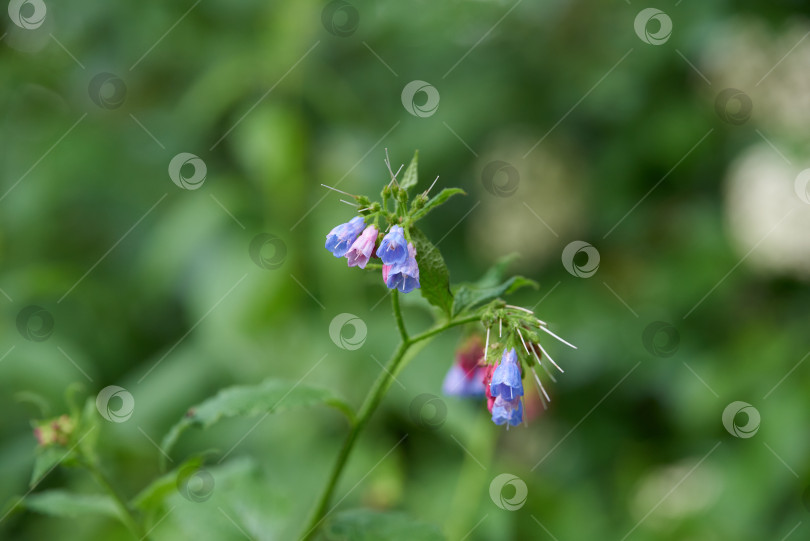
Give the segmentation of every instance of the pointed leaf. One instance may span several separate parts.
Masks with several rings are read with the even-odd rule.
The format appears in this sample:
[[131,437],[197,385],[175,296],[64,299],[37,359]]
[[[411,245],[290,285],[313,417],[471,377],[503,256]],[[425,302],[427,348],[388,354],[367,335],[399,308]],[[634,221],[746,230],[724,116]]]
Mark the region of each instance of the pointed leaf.
[[402,180],[399,184],[402,189],[408,190],[416,185],[418,181],[418,149],[414,154],[414,155],[402,178]]
[[412,241],[416,250],[416,256],[420,277],[420,289],[424,298],[431,304],[441,309],[446,315],[450,316],[453,300],[449,287],[449,272],[439,250],[417,229],[413,228],[410,233]]
[[489,287],[481,287],[476,284],[464,285],[460,286],[457,290],[454,297],[453,314],[455,316],[466,310],[470,310],[504,295],[508,295],[521,288],[529,286],[536,289],[539,285],[534,281],[521,276],[513,276],[501,284]]
[[44,447],[38,447],[35,452],[34,464],[31,478],[29,483],[33,487],[39,483],[41,479],[63,461],[71,458],[73,453],[70,449],[56,445]]
[[438,194],[429,200],[424,207],[420,209],[413,215],[413,219],[417,220],[422,218],[430,212],[430,211],[446,202],[449,198],[455,195],[460,194],[466,195],[465,191],[459,188],[445,188]]
[[199,468],[202,464],[203,460],[200,455],[196,455],[189,458],[176,468],[154,480],[137,494],[132,501],[133,506],[145,512],[149,512],[159,510],[163,505],[167,498],[177,493],[178,475],[188,468]]
[[377,541],[383,539],[387,541],[444,541],[445,538],[437,527],[432,525],[415,520],[404,513],[392,512],[385,513],[362,509],[339,512],[329,520],[324,529],[324,536],[329,541]]
[[79,494],[61,490],[48,490],[27,496],[23,501],[23,506],[30,510],[43,514],[66,518],[75,518],[81,515],[92,514],[100,514],[120,519],[119,511],[111,497],[105,494]]
[[190,426],[209,427],[222,419],[240,416],[249,417],[282,411],[286,409],[299,408],[322,404],[337,408],[353,420],[351,410],[348,405],[334,396],[330,391],[280,380],[267,380],[259,385],[235,386],[221,390],[218,394],[191,408],[183,418],[171,428],[164,438],[161,446],[165,454],[169,454],[180,435]]

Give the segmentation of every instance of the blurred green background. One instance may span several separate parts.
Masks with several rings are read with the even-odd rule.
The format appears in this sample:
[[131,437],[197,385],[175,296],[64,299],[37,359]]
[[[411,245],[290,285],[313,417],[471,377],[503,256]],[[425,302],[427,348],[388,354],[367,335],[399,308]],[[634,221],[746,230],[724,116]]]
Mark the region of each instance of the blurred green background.
[[[46,2],[46,18],[28,30],[1,16],[0,271],[0,344],[0,500],[3,514],[27,490],[36,443],[29,422],[66,412],[65,389],[76,381],[91,398],[109,384],[126,388],[136,401],[129,421],[102,424],[98,448],[107,472],[122,492],[131,497],[159,473],[156,443],[187,409],[226,386],[276,377],[329,388],[357,406],[398,340],[380,277],[348,268],[323,249],[324,234],[353,213],[320,183],[374,196],[386,180],[384,148],[397,167],[419,148],[421,182],[468,191],[423,222],[425,232],[442,250],[454,283],[474,279],[496,259],[515,250],[523,255],[512,268],[542,284],[515,297],[580,348],[574,352],[550,340],[549,351],[566,370],[551,387],[553,406],[526,426],[507,431],[492,424],[482,402],[443,398],[447,414],[435,428],[410,411],[415,397],[437,394],[463,332],[455,329],[429,344],[397,379],[361,440],[336,492],[339,508],[397,509],[440,527],[448,539],[762,540],[807,538],[809,421],[807,305],[810,300],[810,200],[800,172],[808,166],[810,103],[810,9],[801,2],[472,1],[298,2]],[[194,503],[174,493],[154,539],[295,539],[348,429],[337,412],[317,408],[223,423],[207,431],[189,430],[172,454],[174,465],[195,451],[214,450],[206,466],[216,482],[209,500]],[[51,518],[17,508],[0,522],[2,539],[131,539],[124,527],[106,517]],[[330,339],[329,324],[340,313],[352,313],[367,323],[367,338],[359,350],[343,350]],[[500,473],[511,473],[528,485],[526,504],[514,511],[502,510],[490,496],[490,482]],[[182,151],[197,155],[207,167],[203,185],[184,191],[169,178],[169,163]],[[736,437],[722,425],[723,411],[735,400],[751,404],[762,418],[754,437]],[[587,279],[565,269],[560,254],[576,239],[596,247],[600,267]],[[441,98],[437,109],[417,117],[403,106],[402,89],[414,79],[432,84]],[[79,470],[57,468],[36,488],[97,492],[99,486]],[[407,324],[416,331],[432,323],[428,307],[415,292],[404,298]],[[260,234],[275,235],[275,246],[265,244],[265,269],[250,256],[250,243]],[[662,17],[638,25],[637,15],[647,6],[664,10]],[[42,307],[53,319],[21,320],[27,306]],[[757,424],[743,413],[733,419],[737,426]],[[26,3],[21,14],[31,19],[37,6]],[[588,264],[580,253],[571,268]]]

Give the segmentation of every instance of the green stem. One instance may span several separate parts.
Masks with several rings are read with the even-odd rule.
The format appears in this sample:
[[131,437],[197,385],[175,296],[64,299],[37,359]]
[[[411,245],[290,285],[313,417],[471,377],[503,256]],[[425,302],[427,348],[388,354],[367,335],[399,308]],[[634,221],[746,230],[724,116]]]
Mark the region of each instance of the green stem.
[[106,476],[98,466],[93,459],[86,459],[81,462],[91,473],[96,480],[101,486],[114,500],[121,513],[121,519],[130,531],[137,539],[142,540],[147,537],[144,533],[141,524],[130,507],[122,496],[114,487]]
[[315,506],[302,537],[303,541],[312,539],[331,509],[327,509],[340,477],[358,437],[366,425],[392,383],[394,376],[399,370],[408,350],[415,344],[456,326],[478,321],[480,316],[470,316],[456,320],[448,321],[420,334],[410,337],[405,328],[401,312],[398,295],[398,291],[394,290],[392,294],[392,303],[394,315],[402,341],[397,347],[387,365],[374,382],[357,414],[355,421],[341,448],[326,485]]

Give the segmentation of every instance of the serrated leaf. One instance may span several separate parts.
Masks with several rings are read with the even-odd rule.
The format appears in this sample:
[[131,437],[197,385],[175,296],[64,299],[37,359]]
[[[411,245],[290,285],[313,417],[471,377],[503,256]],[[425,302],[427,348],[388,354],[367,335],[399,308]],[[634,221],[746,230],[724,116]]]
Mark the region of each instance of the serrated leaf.
[[43,514],[66,518],[75,518],[81,515],[92,514],[99,514],[121,519],[117,506],[110,496],[103,494],[79,494],[61,490],[49,490],[29,495],[25,498],[22,505],[28,509]]
[[183,418],[171,428],[162,441],[161,448],[168,455],[179,437],[189,426],[197,426],[207,428],[224,418],[240,417],[251,417],[261,414],[274,413],[288,409],[307,407],[320,404],[332,406],[351,417],[351,409],[344,402],[333,395],[330,391],[280,380],[267,380],[257,385],[235,386],[221,390],[218,394],[191,408]]
[[418,181],[418,150],[416,150],[412,159],[404,174],[400,183],[399,184],[402,189],[408,190],[416,185]]
[[521,276],[514,276],[498,285],[487,287],[481,287],[477,284],[465,285],[460,286],[455,293],[453,307],[453,315],[454,317],[464,311],[472,309],[504,295],[507,295],[523,287],[529,286],[537,288],[538,284],[534,281]]
[[444,541],[445,538],[437,527],[414,519],[404,513],[394,512],[385,513],[362,509],[339,512],[330,519],[324,529],[324,537],[329,541],[378,541],[383,539],[387,541]]
[[466,195],[465,191],[459,188],[446,188],[428,201],[423,208],[422,208],[413,215],[413,219],[417,220],[422,218],[435,208],[443,204],[451,197],[458,194]]
[[423,296],[429,303],[441,309],[446,315],[450,315],[453,302],[453,297],[449,287],[449,272],[439,250],[417,229],[413,228],[411,232],[411,239],[416,250],[416,260],[418,265],[420,277],[420,289]]

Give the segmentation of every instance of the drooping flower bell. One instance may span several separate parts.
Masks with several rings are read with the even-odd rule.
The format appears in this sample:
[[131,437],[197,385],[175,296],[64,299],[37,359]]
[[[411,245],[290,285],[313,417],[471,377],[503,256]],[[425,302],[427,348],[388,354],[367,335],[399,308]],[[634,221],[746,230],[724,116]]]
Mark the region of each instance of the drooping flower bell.
[[479,336],[473,334],[456,353],[456,360],[449,370],[444,380],[442,387],[444,394],[454,396],[467,396],[471,397],[485,395],[483,380],[487,367],[482,365],[483,355],[481,340]]
[[504,349],[501,361],[497,368],[493,371],[490,387],[491,395],[495,397],[502,397],[504,400],[511,401],[518,397],[523,396],[524,392],[521,377],[520,369],[515,348],[509,350]]
[[382,240],[377,251],[377,256],[382,260],[383,264],[391,265],[403,263],[408,259],[409,253],[408,244],[405,239],[403,228],[395,224]]
[[512,400],[506,400],[502,395],[495,398],[492,410],[492,420],[495,424],[500,425],[506,423],[510,426],[517,426],[522,422],[523,412],[523,408],[521,398],[517,397]]
[[346,253],[349,267],[356,266],[364,269],[368,261],[371,256],[375,246],[378,234],[377,228],[373,225],[366,228],[362,233],[354,242]]
[[359,216],[353,218],[349,222],[341,224],[333,228],[326,237],[325,247],[328,251],[332,252],[335,257],[343,257],[347,252],[360,234],[364,227],[364,219]]
[[408,256],[405,262],[391,265],[383,265],[382,272],[384,282],[389,289],[398,289],[403,293],[408,293],[413,290],[420,287],[419,278],[419,269],[415,258],[416,252],[412,243],[408,243]]

